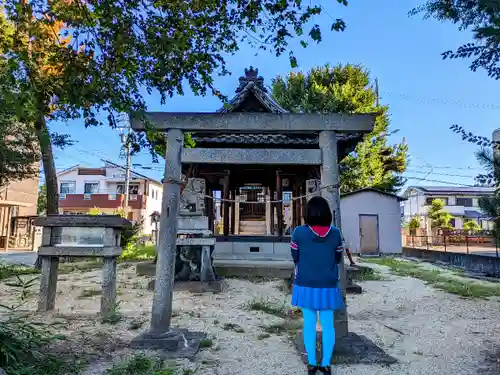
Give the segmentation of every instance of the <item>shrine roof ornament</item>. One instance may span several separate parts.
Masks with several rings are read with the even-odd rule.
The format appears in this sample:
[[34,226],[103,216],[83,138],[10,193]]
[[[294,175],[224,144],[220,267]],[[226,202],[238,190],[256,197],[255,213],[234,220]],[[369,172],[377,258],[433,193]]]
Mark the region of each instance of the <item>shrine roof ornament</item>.
[[225,113],[241,111],[246,112],[254,112],[255,110],[245,108],[252,96],[256,98],[262,108],[256,112],[283,113],[288,113],[288,111],[281,107],[273,98],[264,84],[264,78],[258,74],[258,69],[251,66],[244,70],[244,76],[239,77],[239,85],[235,91],[237,95],[217,111],[220,113]]
[[254,82],[254,85],[264,92],[268,92],[264,85],[264,79],[262,76],[258,76],[258,69],[254,69],[254,67],[250,65],[250,68],[245,68],[244,73],[245,71],[245,75],[240,77],[239,80],[239,85],[235,92],[238,93],[242,91],[246,87],[248,83],[253,82]]

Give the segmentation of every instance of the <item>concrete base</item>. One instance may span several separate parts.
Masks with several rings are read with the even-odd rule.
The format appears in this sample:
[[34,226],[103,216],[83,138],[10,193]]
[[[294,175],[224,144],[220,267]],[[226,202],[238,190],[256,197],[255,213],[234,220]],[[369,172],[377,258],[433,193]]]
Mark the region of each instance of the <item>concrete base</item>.
[[163,358],[193,358],[199,349],[200,341],[206,337],[206,334],[202,332],[190,332],[185,329],[172,329],[168,332],[159,334],[148,332],[143,333],[135,338],[130,342],[129,347],[133,349],[150,350],[162,350]]
[[[190,281],[182,282],[178,282],[174,284],[174,291],[187,291],[193,293],[219,293],[223,291],[225,283],[223,279],[211,282]],[[154,290],[155,283],[155,279],[151,279],[148,284],[148,290]]]
[[[217,276],[228,277],[264,277],[289,278],[293,271],[293,262],[286,261],[258,260],[237,260],[230,259],[226,260],[213,260]],[[139,276],[145,276],[154,277],[156,274],[156,265],[151,262],[138,263],[136,267],[136,274]]]
[[[390,356],[366,337],[350,332],[347,337],[337,339],[332,359],[332,364],[384,364],[389,365],[398,362],[395,358]],[[303,362],[307,365],[307,355],[304,347],[302,331],[299,331],[296,337],[295,344]],[[322,337],[321,332],[317,332],[316,360],[320,363],[322,356]]]
[[362,287],[356,284],[351,284],[346,286],[346,293],[349,294],[361,294],[362,292]]

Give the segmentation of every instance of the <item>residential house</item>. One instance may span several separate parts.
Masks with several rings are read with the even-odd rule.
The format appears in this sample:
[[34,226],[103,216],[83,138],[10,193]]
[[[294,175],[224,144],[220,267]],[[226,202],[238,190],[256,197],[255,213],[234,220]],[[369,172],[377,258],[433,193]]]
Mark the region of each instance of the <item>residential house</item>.
[[[125,167],[119,165],[103,159],[103,167],[91,168],[78,165],[58,173],[59,197],[59,207],[60,213],[69,214],[84,214],[97,207],[103,214],[111,214],[120,209],[123,205],[125,189]],[[132,221],[143,220],[143,234],[153,234],[154,226],[151,219],[151,214],[156,211],[161,212],[162,190],[162,184],[158,181],[131,170],[129,192],[128,219]]]
[[408,199],[402,203],[402,211],[401,213],[404,223],[408,223],[412,217],[417,216],[421,217],[421,226],[427,233],[430,229],[430,222],[426,215],[429,207],[434,199],[441,199],[444,203],[444,209],[454,217],[449,224],[456,229],[463,229],[464,222],[470,220],[476,221],[484,230],[491,230],[493,225],[492,221],[481,212],[478,202],[479,198],[490,195],[494,192],[494,188],[490,187],[461,187],[439,186],[409,186],[403,194],[403,196]]
[[37,203],[38,195],[39,177],[29,179],[25,179],[20,181],[15,181],[0,189],[0,251],[15,250],[31,250],[33,245],[34,228],[32,223],[37,214]]

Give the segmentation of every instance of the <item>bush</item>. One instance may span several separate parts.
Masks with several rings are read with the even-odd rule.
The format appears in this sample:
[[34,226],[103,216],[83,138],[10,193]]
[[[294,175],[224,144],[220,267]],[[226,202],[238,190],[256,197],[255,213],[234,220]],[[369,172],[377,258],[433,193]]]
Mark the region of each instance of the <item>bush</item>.
[[155,258],[156,254],[156,250],[155,246],[151,245],[152,246],[130,246],[124,249],[119,259],[123,261],[151,260]]
[[123,228],[121,234],[121,246],[125,251],[134,248],[136,246],[141,234],[143,221],[138,221],[128,227]]

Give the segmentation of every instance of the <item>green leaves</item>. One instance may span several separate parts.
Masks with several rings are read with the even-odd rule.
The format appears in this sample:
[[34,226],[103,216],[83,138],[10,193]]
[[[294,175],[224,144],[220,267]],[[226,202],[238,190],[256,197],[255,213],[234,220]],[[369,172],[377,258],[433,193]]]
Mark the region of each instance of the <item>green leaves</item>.
[[424,18],[435,18],[441,21],[449,21],[458,25],[459,30],[463,30],[470,29],[473,33],[473,42],[467,43],[459,47],[454,51],[447,51],[442,54],[443,59],[449,59],[459,58],[472,59],[470,68],[473,72],[480,68],[486,70],[489,76],[495,79],[500,79],[500,51],[499,47],[500,37],[500,1],[474,0],[458,0],[452,1],[432,0],[428,0],[425,4],[410,11],[408,15],[413,16],[422,13]]
[[373,132],[369,134],[358,144],[353,153],[346,156],[341,163],[341,188],[344,193],[366,187],[375,187],[385,191],[394,191],[403,185],[405,181],[400,175],[406,170],[406,161],[407,147],[404,143],[393,145],[387,145],[387,138],[391,133],[389,129],[388,107],[376,106],[377,95],[372,86],[368,72],[362,66],[346,64],[332,67],[327,65],[313,69],[306,73],[291,73],[285,77],[276,77],[272,84],[273,95],[279,104],[291,112],[306,113],[318,112],[323,113],[365,113],[378,112]]
[[453,217],[450,213],[444,210],[444,204],[443,200],[439,199],[434,199],[431,203],[430,207],[428,209],[427,216],[431,221],[431,226],[434,228],[447,228],[450,226],[450,222]]

